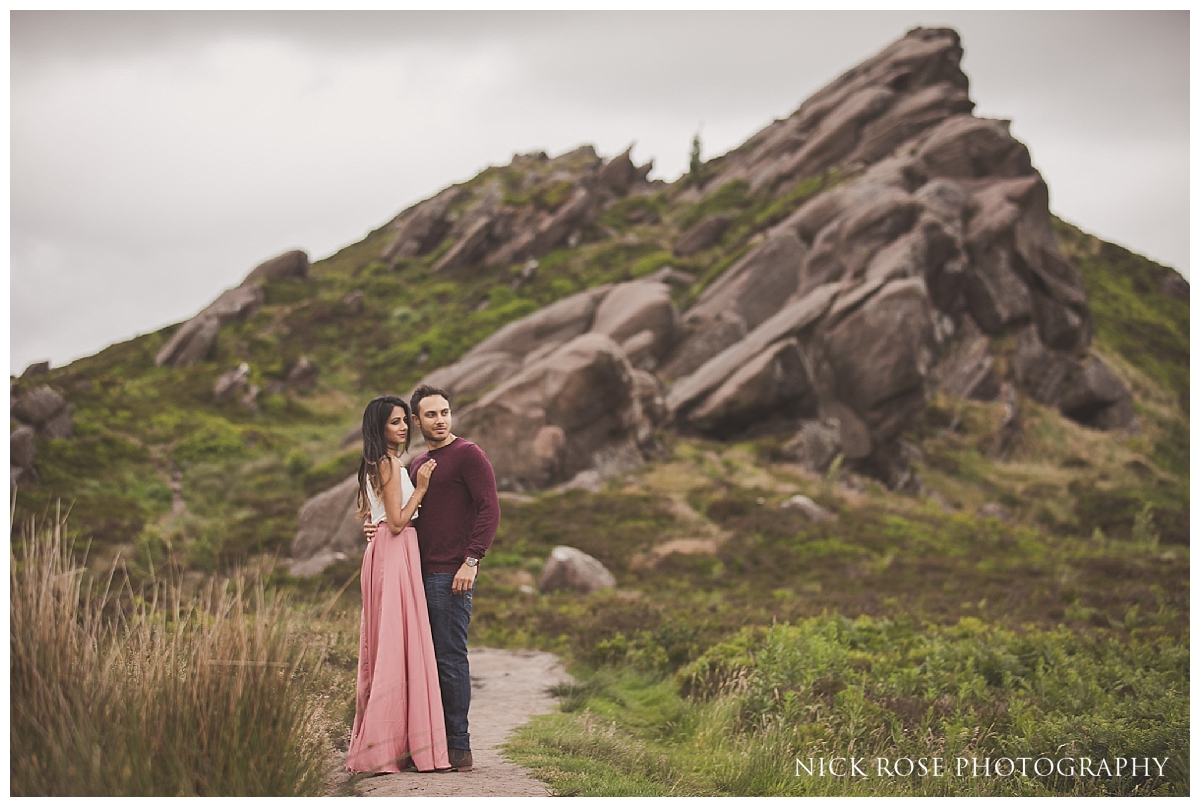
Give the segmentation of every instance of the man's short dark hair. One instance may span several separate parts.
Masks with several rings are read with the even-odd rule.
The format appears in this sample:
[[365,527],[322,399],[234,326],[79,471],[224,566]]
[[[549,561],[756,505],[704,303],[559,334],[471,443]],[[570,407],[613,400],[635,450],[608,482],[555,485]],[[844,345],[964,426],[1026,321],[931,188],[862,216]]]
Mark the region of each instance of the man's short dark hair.
[[419,405],[425,398],[433,396],[443,396],[449,404],[450,402],[450,395],[443,389],[422,383],[413,393],[410,400],[411,410],[415,416],[420,417],[419,409]]

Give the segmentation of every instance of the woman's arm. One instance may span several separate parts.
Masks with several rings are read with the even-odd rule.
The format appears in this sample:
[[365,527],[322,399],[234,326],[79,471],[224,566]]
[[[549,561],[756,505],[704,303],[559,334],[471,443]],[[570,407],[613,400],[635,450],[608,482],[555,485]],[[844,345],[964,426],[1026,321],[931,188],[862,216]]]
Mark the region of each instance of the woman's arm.
[[380,480],[382,484],[382,500],[387,518],[389,529],[397,534],[409,524],[428,488],[429,481],[437,461],[430,460],[423,464],[418,471],[413,493],[406,504],[402,504],[403,500],[403,492],[400,474],[407,473],[398,461],[389,459],[386,463],[380,463]]

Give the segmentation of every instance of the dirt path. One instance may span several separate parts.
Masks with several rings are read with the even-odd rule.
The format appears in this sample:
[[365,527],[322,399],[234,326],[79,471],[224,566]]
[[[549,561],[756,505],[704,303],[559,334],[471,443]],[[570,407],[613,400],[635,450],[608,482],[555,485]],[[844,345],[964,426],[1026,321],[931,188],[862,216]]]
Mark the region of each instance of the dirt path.
[[545,785],[533,778],[523,769],[503,759],[498,749],[512,731],[535,715],[554,711],[557,701],[545,692],[548,687],[570,679],[557,657],[545,652],[471,647],[469,654],[472,684],[470,719],[474,769],[465,773],[402,773],[364,777],[350,784],[350,774],[339,774],[336,784],[345,787],[348,783],[357,794],[369,796],[551,796]]

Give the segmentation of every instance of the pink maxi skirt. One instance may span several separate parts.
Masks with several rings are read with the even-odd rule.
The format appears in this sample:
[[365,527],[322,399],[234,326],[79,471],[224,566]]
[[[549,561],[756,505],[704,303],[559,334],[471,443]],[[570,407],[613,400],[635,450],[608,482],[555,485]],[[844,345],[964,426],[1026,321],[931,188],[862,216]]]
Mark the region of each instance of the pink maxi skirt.
[[397,534],[391,532],[386,522],[381,522],[374,538],[368,545],[362,562],[361,583],[363,606],[361,622],[356,714],[345,769],[356,772],[398,772],[411,764],[421,771],[449,768],[444,717],[415,531],[410,525]]

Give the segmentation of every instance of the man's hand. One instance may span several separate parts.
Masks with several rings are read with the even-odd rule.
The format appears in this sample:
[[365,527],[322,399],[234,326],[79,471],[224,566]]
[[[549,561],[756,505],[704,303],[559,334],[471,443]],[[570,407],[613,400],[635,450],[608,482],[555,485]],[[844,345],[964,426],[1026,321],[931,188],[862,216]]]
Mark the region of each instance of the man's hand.
[[377,530],[377,525],[372,523],[364,523],[363,530],[365,536],[368,543],[372,542]]
[[472,590],[477,573],[478,567],[469,566],[464,563],[456,573],[452,582],[452,593],[459,594],[464,594]]

